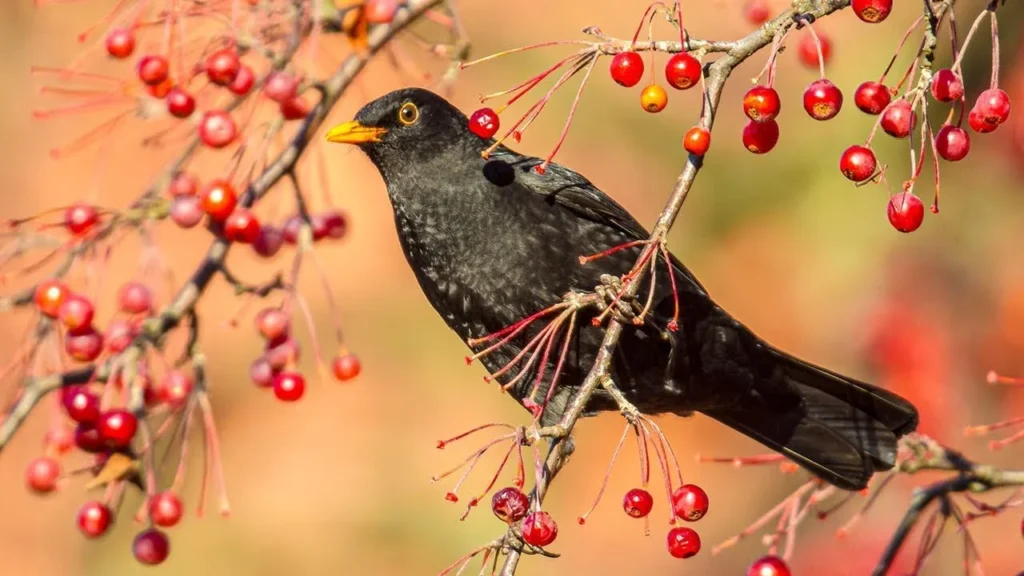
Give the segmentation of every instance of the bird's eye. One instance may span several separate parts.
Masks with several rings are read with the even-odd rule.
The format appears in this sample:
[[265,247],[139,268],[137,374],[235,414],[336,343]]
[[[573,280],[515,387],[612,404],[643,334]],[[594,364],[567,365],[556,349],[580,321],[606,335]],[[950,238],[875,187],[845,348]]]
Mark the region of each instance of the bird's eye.
[[408,102],[402,105],[398,113],[399,121],[404,125],[411,125],[417,122],[419,118],[419,111],[416,105],[411,102]]

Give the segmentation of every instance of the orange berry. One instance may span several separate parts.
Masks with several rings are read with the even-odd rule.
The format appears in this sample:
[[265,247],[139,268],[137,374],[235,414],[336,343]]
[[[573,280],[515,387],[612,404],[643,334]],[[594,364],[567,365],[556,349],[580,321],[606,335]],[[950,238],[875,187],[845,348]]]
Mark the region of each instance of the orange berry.
[[656,113],[662,111],[667,104],[667,91],[659,85],[655,84],[651,84],[644,89],[641,95],[641,104],[644,109],[651,113]]

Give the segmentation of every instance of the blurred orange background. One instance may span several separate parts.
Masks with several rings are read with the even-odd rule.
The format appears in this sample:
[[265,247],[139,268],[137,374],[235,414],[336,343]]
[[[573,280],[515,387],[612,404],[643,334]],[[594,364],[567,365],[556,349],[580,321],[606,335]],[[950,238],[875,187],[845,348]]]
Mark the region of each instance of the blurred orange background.
[[[370,163],[358,153],[329,147],[330,190],[307,183],[315,207],[330,201],[349,212],[351,227],[345,240],[317,249],[343,322],[347,345],[364,361],[360,379],[345,385],[314,379],[308,336],[303,332],[311,388],[296,405],[285,405],[249,384],[247,368],[262,346],[246,315],[235,330],[226,325],[239,302],[218,282],[199,306],[232,513],[230,518],[188,516],[172,533],[172,557],[158,569],[138,566],[130,554],[136,496],[128,498],[114,532],[98,542],[85,542],[75,527],[75,512],[86,497],[77,478],[49,498],[31,497],[24,488],[23,468],[39,451],[48,416],[40,409],[0,459],[0,576],[66,576],[152,574],[224,575],[435,574],[458,556],[498,535],[503,527],[483,505],[461,523],[462,506],[444,501],[451,482],[432,484],[429,479],[478,446],[474,439],[437,452],[436,441],[486,422],[527,423],[528,417],[463,363],[464,347],[428,306],[400,252],[384,187]],[[1022,113],[992,136],[976,137],[968,160],[942,166],[942,210],[911,235],[896,233],[886,221],[883,187],[854,188],[838,173],[837,160],[843,149],[864,139],[873,121],[853,107],[852,91],[864,80],[877,78],[921,3],[901,2],[886,23],[867,27],[846,10],[815,25],[836,45],[828,75],[848,96],[844,113],[824,126],[800,111],[799,95],[817,73],[799,64],[792,50],[782,56],[777,85],[783,99],[781,143],[770,155],[754,156],[742,149],[740,98],[767,55],[758,55],[738,70],[723,99],[711,153],[673,233],[672,246],[721,304],[766,339],[811,361],[890,387],[910,397],[922,410],[922,431],[987,462],[1020,467],[1024,445],[990,454],[986,439],[964,438],[963,427],[1024,415],[1024,390],[987,386],[986,371],[1024,375],[1024,264],[1018,253],[1024,227],[1024,146]],[[560,523],[556,560],[526,558],[520,574],[740,574],[763,549],[756,537],[714,557],[711,546],[741,531],[802,481],[773,467],[742,469],[694,462],[694,454],[736,456],[762,453],[762,448],[702,416],[661,421],[682,461],[687,480],[704,486],[711,496],[711,513],[697,525],[706,547],[694,560],[676,561],[665,552],[662,499],[657,502],[650,535],[619,510],[621,495],[637,483],[635,453],[624,450],[603,503],[584,528],[574,522],[595,496],[622,425],[618,415],[604,415],[579,425],[575,458],[555,483],[546,507]],[[121,207],[138,195],[167,156],[138,148],[143,131],[129,128],[109,145],[55,161],[46,152],[96,122],[84,117],[38,122],[29,117],[38,99],[29,65],[65,66],[81,48],[75,35],[114,5],[106,0],[32,7],[27,0],[8,0],[0,28],[2,182],[7,182],[1,218],[20,217],[80,199]],[[604,74],[595,73],[558,161],[583,173],[646,222],[653,222],[683,162],[680,139],[700,111],[698,91],[670,94],[669,107],[657,116],[642,112],[635,91],[619,88]],[[476,56],[549,39],[576,39],[584,26],[598,25],[608,34],[628,38],[647,3],[637,0],[573,2],[459,0]],[[832,576],[867,574],[898,521],[917,479],[899,479],[848,539],[833,536],[845,518],[808,522],[799,533],[793,573]],[[553,47],[467,69],[451,96],[462,109],[473,110],[476,95],[509,87],[541,70],[566,50]],[[978,522],[972,529],[991,575],[1013,574],[1024,568],[1020,510]],[[750,32],[737,0],[687,1],[687,24],[694,36],[729,40]],[[166,222],[155,230],[155,242],[179,284],[194,267],[210,238],[200,228],[184,232]],[[1018,58],[1023,7],[1009,2],[1001,11],[1003,82],[1017,103],[1024,102],[1024,59]],[[411,82],[380,59],[333,112],[326,125],[347,120],[365,101]],[[567,86],[517,148],[545,156],[560,132],[573,90]],[[331,312],[313,267],[307,265],[300,283],[318,321],[318,338],[332,354]],[[922,575],[962,574],[962,541],[951,529]],[[969,97],[982,89],[990,71],[988,34],[981,34],[965,62]],[[140,251],[135,241],[120,247],[104,273],[108,287],[137,276]],[[895,183],[907,178],[906,144],[880,136],[876,146]],[[229,263],[243,277],[256,278],[288,266],[288,256],[258,265],[246,250],[236,250]],[[10,351],[18,344],[23,325],[12,318],[0,341]],[[963,0],[957,8],[963,30],[985,2]],[[201,461],[194,459],[186,504],[194,507]],[[484,465],[462,494],[483,488],[490,468]],[[930,165],[916,190],[927,203],[931,194]],[[910,571],[915,538],[896,572]],[[129,68],[104,65],[127,78]],[[939,63],[950,59],[944,42]]]

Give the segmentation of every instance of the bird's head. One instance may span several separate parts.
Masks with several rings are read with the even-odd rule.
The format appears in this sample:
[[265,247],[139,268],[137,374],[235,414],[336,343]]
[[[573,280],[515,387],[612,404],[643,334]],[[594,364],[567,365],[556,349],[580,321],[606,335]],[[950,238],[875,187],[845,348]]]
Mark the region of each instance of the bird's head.
[[378,167],[386,179],[390,173],[407,170],[411,162],[420,165],[430,164],[432,160],[473,148],[478,156],[481,140],[468,131],[466,115],[442,97],[425,89],[408,88],[391,92],[367,104],[358,112],[353,120],[334,127],[327,132],[326,139],[330,142],[358,145]]

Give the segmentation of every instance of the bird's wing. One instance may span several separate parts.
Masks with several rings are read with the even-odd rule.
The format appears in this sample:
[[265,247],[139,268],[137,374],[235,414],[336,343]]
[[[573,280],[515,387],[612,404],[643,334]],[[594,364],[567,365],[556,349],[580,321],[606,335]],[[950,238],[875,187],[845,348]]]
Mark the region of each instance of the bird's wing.
[[[502,147],[490,157],[495,160],[501,160],[516,168],[516,179],[531,191],[546,195],[548,201],[573,212],[577,215],[588,220],[601,223],[621,231],[628,241],[648,239],[651,234],[627,210],[577,172],[556,163],[548,164],[544,174],[539,174],[532,168],[544,162],[539,158],[520,155]],[[706,290],[686,267],[672,255],[673,266],[679,277],[684,278],[701,293],[706,294]]]

